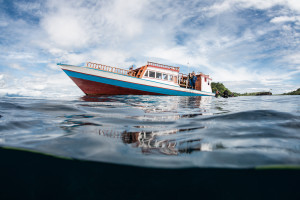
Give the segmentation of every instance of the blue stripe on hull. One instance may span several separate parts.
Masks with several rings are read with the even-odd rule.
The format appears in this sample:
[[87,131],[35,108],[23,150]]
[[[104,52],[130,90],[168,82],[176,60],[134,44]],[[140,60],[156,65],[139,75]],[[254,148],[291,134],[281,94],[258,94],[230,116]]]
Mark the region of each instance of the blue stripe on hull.
[[154,93],[158,93],[166,95],[181,96],[209,96],[211,95],[198,94],[186,92],[179,91],[150,86],[127,82],[111,79],[102,77],[85,74],[67,70],[63,70],[68,76],[82,79],[96,82],[103,83],[116,86],[133,89],[150,92]]

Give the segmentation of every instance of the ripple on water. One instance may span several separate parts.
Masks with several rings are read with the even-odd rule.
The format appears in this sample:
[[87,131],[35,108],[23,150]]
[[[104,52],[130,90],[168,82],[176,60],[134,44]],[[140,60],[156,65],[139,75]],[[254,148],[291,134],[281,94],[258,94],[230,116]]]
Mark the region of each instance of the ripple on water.
[[[78,99],[70,100],[60,100],[8,98],[0,99],[0,144],[6,146],[22,147],[48,153],[81,159],[123,164],[153,167],[250,167],[269,164],[300,164],[300,132],[299,97],[280,96],[264,97],[243,97],[224,99],[220,99],[208,97],[179,97],[157,96],[113,96],[91,97],[85,96]],[[284,102],[284,107],[278,105]]]

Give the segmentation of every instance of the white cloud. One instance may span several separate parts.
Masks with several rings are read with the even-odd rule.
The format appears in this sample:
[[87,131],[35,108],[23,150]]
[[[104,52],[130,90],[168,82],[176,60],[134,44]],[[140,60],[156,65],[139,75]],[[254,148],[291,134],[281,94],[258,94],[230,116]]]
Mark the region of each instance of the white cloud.
[[300,7],[299,0],[286,0],[287,5],[288,5],[291,10],[294,10],[300,13]]
[[54,42],[57,45],[63,47],[70,48],[83,47],[87,44],[88,38],[87,30],[84,29],[83,23],[76,13],[70,14],[66,13],[58,14],[60,13],[47,17],[47,18],[43,20],[42,25],[48,34],[49,36],[50,41]]
[[24,67],[22,67],[18,64],[15,63],[11,64],[8,66],[14,69],[20,70],[24,70]]
[[279,16],[281,17],[276,17],[271,20],[270,22],[273,23],[280,23],[291,22],[300,21],[300,17],[294,17],[296,16],[291,17],[287,16]]
[[0,74],[0,88],[6,87],[5,86],[4,74]]
[[4,19],[6,18],[0,17],[0,27],[4,27],[8,26],[9,23]]
[[40,2],[30,2],[24,1],[26,2],[13,2],[14,5],[16,10],[20,11],[21,12],[25,12],[31,14],[31,15],[40,16],[42,15],[42,3]]
[[58,74],[53,74],[49,75],[37,74],[37,76],[30,77],[26,77],[18,78],[12,75],[7,75],[0,78],[0,90],[0,96],[12,95],[19,96],[26,96],[50,98],[56,98],[72,96],[82,96],[83,94],[79,88],[63,73]]
[[47,66],[48,68],[52,70],[59,71],[61,70],[59,66],[58,65],[53,63],[49,63]]
[[293,64],[300,65],[300,53],[296,53],[292,54],[285,56],[284,61],[288,62]]
[[225,81],[224,84],[229,89],[233,92],[243,93],[248,92],[248,93],[255,92],[271,92],[274,94],[280,94],[294,90],[295,90],[300,87],[298,87],[294,85],[288,84],[275,84],[277,83],[269,84],[267,85],[262,82],[258,80],[256,81],[232,81],[234,82],[229,81]]

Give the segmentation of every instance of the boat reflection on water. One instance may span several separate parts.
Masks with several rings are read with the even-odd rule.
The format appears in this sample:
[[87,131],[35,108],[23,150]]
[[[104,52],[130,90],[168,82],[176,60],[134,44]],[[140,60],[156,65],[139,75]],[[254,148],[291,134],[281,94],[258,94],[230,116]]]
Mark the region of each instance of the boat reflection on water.
[[211,105],[212,97],[202,96],[149,96],[145,95],[139,96],[135,95],[121,96],[110,96],[106,95],[98,96],[97,95],[93,96],[89,95],[90,96],[84,96],[80,98],[83,102],[90,103],[82,106],[87,106],[91,103],[94,107],[98,103],[103,106],[107,104],[111,106],[114,104],[120,107],[120,103],[137,108],[141,109],[146,113],[164,113],[168,112],[177,113],[180,111],[184,111],[186,112],[191,110],[195,111],[194,108],[199,109],[203,115],[211,115],[209,109]]
[[[125,144],[131,145],[131,147],[136,148],[140,148],[142,153],[149,154],[153,154],[158,153],[166,155],[176,155],[180,154],[185,153],[189,154],[195,151],[212,151],[212,145],[208,143],[203,143],[201,138],[180,139],[176,139],[176,137],[168,137],[171,139],[163,139],[171,135],[181,132],[191,131],[187,129],[185,129],[150,132],[143,131],[141,132],[125,132],[127,131],[119,132],[111,130],[103,130],[99,129],[99,135],[112,138],[120,139]],[[200,128],[205,128],[204,126]]]
[[208,122],[202,123],[201,120],[196,118],[205,115],[211,115],[210,109],[211,107],[211,97],[203,97],[199,96],[195,97],[179,96],[136,96],[83,96],[78,107],[85,112],[84,116],[72,115],[66,116],[61,128],[71,132],[80,127],[85,130],[91,131],[105,137],[114,138],[130,147],[139,148],[143,154],[153,154],[176,155],[184,153],[191,153],[195,151],[211,151],[212,147],[209,143],[202,139],[203,135],[198,134],[202,130],[206,128]]

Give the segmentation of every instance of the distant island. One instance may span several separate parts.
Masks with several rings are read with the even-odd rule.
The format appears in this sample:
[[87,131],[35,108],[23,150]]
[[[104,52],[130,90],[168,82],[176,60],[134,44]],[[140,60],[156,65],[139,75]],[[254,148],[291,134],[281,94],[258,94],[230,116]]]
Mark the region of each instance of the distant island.
[[284,95],[300,95],[300,88],[297,89],[297,90],[287,93],[281,94]]
[[[233,97],[240,96],[259,96],[268,95],[272,95],[272,93],[270,92],[264,92],[266,91],[261,92],[243,93],[239,93],[230,91],[229,89],[225,87],[223,83],[216,82],[212,82],[211,84],[212,90],[215,94],[218,90],[221,95],[222,96],[227,89],[229,96],[235,96]],[[300,88],[299,88],[296,90],[291,92],[280,94],[283,95],[300,95]]]
[[227,87],[225,87],[223,83],[216,82],[212,82],[211,86],[212,88],[212,90],[215,94],[217,90],[218,92],[219,90],[220,95],[222,96],[227,89],[229,96],[233,97],[242,96],[259,96],[268,95],[272,95],[272,93],[270,92],[261,92],[245,93],[239,93],[230,91]]
[[272,95],[272,93],[270,92],[255,92],[251,93],[241,93],[243,94],[237,93],[239,97],[240,96],[261,96],[268,95]]

